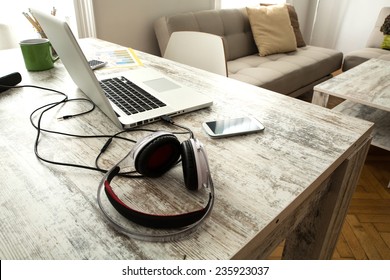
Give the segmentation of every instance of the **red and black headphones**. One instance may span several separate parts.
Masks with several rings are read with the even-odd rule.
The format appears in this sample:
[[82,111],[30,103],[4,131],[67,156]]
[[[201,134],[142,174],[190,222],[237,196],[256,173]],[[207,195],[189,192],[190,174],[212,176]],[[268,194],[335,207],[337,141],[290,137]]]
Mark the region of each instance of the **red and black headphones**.
[[[157,131],[140,140],[136,144],[126,157],[106,173],[99,187],[98,196],[98,202],[101,209],[108,220],[114,225],[116,229],[129,236],[134,238],[151,241],[164,241],[176,239],[185,235],[183,234],[195,230],[205,219],[211,211],[214,203],[214,190],[207,159],[205,151],[201,142],[193,137],[180,143],[176,136],[171,133],[163,131]],[[199,190],[204,187],[210,189],[209,198],[207,204],[204,208],[191,212],[181,214],[167,215],[157,215],[141,212],[132,208],[124,203],[115,193],[110,184],[113,178],[119,174],[120,170],[119,166],[121,162],[131,160],[136,171],[143,176],[154,178],[161,176],[177,164],[181,157],[182,163],[184,182],[187,189],[194,191]],[[122,216],[131,221],[142,226],[157,229],[178,229],[178,231],[171,233],[161,235],[140,233],[119,224],[117,220],[112,218],[101,201],[103,189],[110,203]]]

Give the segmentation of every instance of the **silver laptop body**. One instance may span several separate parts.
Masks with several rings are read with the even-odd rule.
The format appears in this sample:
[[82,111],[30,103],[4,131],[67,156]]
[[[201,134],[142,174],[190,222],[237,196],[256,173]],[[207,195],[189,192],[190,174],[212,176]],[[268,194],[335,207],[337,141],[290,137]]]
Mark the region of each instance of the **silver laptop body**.
[[31,8],[31,14],[37,19],[76,85],[115,123],[118,127],[132,127],[159,120],[161,116],[165,115],[172,116],[182,114],[207,107],[212,105],[212,99],[190,88],[184,86],[157,71],[150,68],[140,66],[136,68],[113,76],[123,76],[135,84],[160,100],[166,104],[166,106],[139,113],[128,115],[106,97],[100,84],[89,65],[87,60],[78,43],[67,23],[49,14],[44,13]]

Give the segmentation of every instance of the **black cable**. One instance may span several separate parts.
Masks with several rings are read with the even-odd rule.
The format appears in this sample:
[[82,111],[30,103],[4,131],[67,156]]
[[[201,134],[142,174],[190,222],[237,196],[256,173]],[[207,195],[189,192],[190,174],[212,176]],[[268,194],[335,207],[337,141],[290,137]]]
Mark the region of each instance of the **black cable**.
[[[183,129],[188,131],[189,135],[190,133],[190,138],[194,139],[194,135],[192,131],[192,130],[184,126],[176,124],[172,119],[170,116],[167,116],[165,115],[161,117],[162,120],[168,123]],[[178,133],[173,133],[176,134],[180,134]]]
[[[40,137],[43,131],[50,133],[57,133],[46,129],[42,129],[41,126],[42,119],[45,113],[59,105],[69,101],[68,96],[61,92],[51,89],[33,86],[33,87],[58,93],[65,96],[63,100],[56,102],[50,103],[40,107],[33,111],[33,112],[30,116],[30,121],[37,131],[37,133],[34,144],[34,152],[37,158],[44,162],[56,165],[74,167],[92,170],[106,172],[106,170],[100,169],[93,167],[76,164],[70,163],[58,162],[46,159],[41,156],[38,149]],[[43,110],[39,115],[38,120],[36,125],[34,124],[33,117],[35,113],[39,111],[39,110]],[[79,137],[70,134],[66,136],[70,136]],[[82,115],[85,113],[83,112],[76,115]]]
[[[41,156],[39,152],[39,142],[42,132],[61,135],[69,137],[82,138],[112,138],[112,135],[79,135],[46,129],[41,126],[42,121],[44,114],[58,106],[65,103],[75,101],[85,101],[90,103],[92,107],[86,111],[81,112],[76,114],[64,116],[63,119],[68,119],[90,113],[95,109],[95,104],[90,100],[85,98],[81,98],[69,99],[67,95],[60,91],[54,89],[32,85],[21,85],[17,86],[10,86],[10,88],[34,88],[47,91],[54,92],[65,97],[59,101],[46,104],[34,110],[30,115],[30,121],[33,127],[37,130],[37,134],[34,143],[34,152],[37,158],[42,161],[51,164],[56,165],[73,167],[86,169],[103,172],[107,172],[108,170],[101,168],[70,163],[52,161]],[[36,113],[41,110],[42,110],[39,114],[37,123],[34,122],[34,117]],[[120,137],[121,139],[129,141],[130,139]],[[136,142],[133,139],[132,142]]]
[[[136,143],[136,141],[119,135],[128,132],[143,131],[152,132],[156,132],[156,130],[141,128],[133,128],[125,129],[112,135],[80,135],[46,129],[41,126],[44,115],[49,111],[62,104],[77,101],[87,102],[91,104],[91,108],[82,112],[70,115],[66,115],[57,119],[66,120],[87,114],[93,111],[96,106],[92,101],[86,98],[77,98],[71,99],[64,93],[54,89],[32,85],[19,85],[15,86],[6,86],[9,88],[33,88],[53,92],[62,95],[64,98],[59,101],[46,104],[34,110],[30,115],[30,122],[37,131],[37,134],[34,143],[34,152],[37,158],[42,161],[50,164],[85,169],[106,173],[108,170],[99,166],[99,160],[104,152],[105,152],[114,139],[117,139]],[[43,132],[69,137],[82,138],[86,139],[91,138],[108,138],[106,142],[101,149],[95,159],[95,166],[89,166],[63,162],[52,161],[41,156],[39,152],[39,141]],[[174,123],[171,117],[167,116],[162,116],[161,119],[170,124],[185,130],[187,132],[177,131],[171,133],[176,134],[190,134],[190,138],[194,137],[193,132],[188,128]],[[134,175],[135,171],[129,171],[127,172],[122,172],[118,175],[132,178],[137,177],[142,177],[142,175]],[[37,123],[34,122],[34,116],[41,110],[42,110],[39,114]],[[180,163],[180,159],[176,164]]]

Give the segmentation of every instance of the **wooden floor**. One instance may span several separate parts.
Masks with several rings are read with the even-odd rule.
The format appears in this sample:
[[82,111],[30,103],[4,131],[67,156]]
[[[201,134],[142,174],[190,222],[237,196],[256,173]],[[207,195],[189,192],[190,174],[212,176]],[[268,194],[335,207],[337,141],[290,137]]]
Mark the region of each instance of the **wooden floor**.
[[[333,260],[362,260],[366,259],[381,260],[390,260],[390,191],[387,187],[390,180],[390,152],[382,149],[371,146],[356,189],[351,202],[346,219],[333,256]],[[269,259],[280,259],[283,251],[283,243],[270,255]],[[330,100],[329,108],[331,108],[342,100],[334,98]]]
[[343,229],[332,259],[372,259],[379,260],[383,259],[390,260],[390,189],[387,188],[390,178],[390,152],[377,148],[371,147],[367,158],[356,190],[351,202]]

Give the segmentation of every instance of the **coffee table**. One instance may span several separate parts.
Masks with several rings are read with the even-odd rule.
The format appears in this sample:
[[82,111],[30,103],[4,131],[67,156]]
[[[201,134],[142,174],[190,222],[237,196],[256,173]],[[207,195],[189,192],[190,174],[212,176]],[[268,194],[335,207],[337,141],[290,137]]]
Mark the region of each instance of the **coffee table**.
[[371,144],[380,148],[390,151],[390,61],[375,59],[371,59],[354,68],[320,84],[314,87],[314,91],[312,103],[326,107],[329,95],[340,97],[347,100],[332,109],[333,110],[376,123],[372,134],[373,138]]

